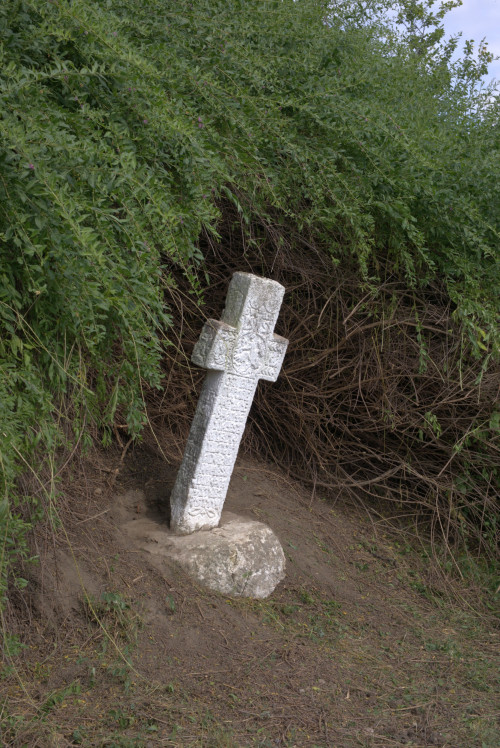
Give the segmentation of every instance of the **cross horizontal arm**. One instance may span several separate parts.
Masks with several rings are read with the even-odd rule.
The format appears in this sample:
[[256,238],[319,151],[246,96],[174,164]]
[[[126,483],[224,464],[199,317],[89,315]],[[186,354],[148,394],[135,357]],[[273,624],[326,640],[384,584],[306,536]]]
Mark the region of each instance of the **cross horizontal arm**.
[[229,368],[231,357],[237,342],[237,330],[223,322],[211,319],[205,323],[198,340],[194,347],[191,359],[195,364],[211,370],[223,371]]
[[259,378],[272,382],[276,381],[279,375],[287,348],[288,344],[288,340],[281,336],[274,334],[272,339],[268,344],[266,354],[258,374]]

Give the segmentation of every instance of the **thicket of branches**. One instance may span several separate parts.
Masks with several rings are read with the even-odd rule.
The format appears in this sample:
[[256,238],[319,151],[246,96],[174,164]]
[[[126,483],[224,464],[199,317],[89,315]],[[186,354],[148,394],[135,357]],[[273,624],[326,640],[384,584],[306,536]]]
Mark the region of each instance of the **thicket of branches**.
[[471,581],[478,582],[481,558],[493,567],[482,578],[495,588],[494,560],[498,543],[498,415],[493,408],[498,399],[500,381],[498,365],[487,368],[478,385],[478,366],[453,319],[452,308],[444,283],[436,279],[423,289],[410,289],[385,261],[376,295],[364,288],[353,260],[333,268],[327,253],[308,244],[307,236],[272,224],[251,227],[260,237],[259,247],[249,245],[236,212],[226,207],[224,220],[220,225],[222,239],[216,243],[206,234],[202,243],[211,289],[202,308],[183,286],[171,295],[177,342],[164,357],[166,391],[150,397],[150,413],[153,429],[167,426],[173,438],[163,447],[174,460],[178,460],[192,419],[204,371],[195,371],[187,364],[201,328],[200,316],[220,318],[231,273],[240,268],[275,278],[287,288],[278,324],[278,332],[291,340],[280,377],[276,384],[259,383],[243,446],[285,468],[292,476],[309,483],[312,496],[365,503],[388,520],[391,516],[432,543],[445,568],[459,574],[471,573]]
[[[499,210],[500,178],[498,97],[478,84],[489,60],[487,48],[468,45],[459,62],[452,62],[456,40],[444,40],[440,24],[449,2],[433,13],[430,0],[402,0],[398,3],[303,0],[175,0],[5,0],[0,7],[0,380],[2,589],[11,563],[30,554],[24,537],[30,522],[51,512],[57,487],[58,455],[89,440],[90,428],[109,443],[117,412],[136,436],[145,424],[144,388],[160,388],[165,381],[161,358],[169,359],[178,334],[171,326],[177,298],[199,301],[207,283],[239,265],[283,280],[289,289],[285,316],[293,344],[285,375],[273,395],[279,405],[259,420],[260,443],[313,483],[367,490],[432,510],[442,533],[449,538],[451,523],[465,542],[472,526],[476,546],[493,548],[496,529],[493,497],[499,480],[494,454],[499,418],[491,366],[499,344]],[[28,496],[20,490],[19,476],[27,472],[38,476],[38,487]],[[293,441],[288,437],[290,417],[298,427]],[[398,9],[399,26],[386,13]]]

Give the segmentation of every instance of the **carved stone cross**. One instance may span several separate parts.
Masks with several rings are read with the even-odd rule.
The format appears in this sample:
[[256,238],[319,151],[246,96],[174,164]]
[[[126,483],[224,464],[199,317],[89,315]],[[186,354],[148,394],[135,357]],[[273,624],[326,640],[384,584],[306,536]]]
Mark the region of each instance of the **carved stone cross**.
[[273,333],[285,289],[277,282],[246,273],[236,272],[231,280],[221,321],[210,320],[206,322],[192,355],[192,362],[208,369],[191,428],[184,456],[171,497],[171,529],[178,534],[188,534],[201,529],[210,529],[218,525],[241,439],[259,378],[276,382],[288,344],[286,339]]

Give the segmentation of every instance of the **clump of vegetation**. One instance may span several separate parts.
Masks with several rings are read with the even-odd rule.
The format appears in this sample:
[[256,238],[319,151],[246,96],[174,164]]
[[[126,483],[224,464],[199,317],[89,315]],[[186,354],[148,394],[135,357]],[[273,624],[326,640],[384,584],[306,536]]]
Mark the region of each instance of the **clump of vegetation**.
[[[431,357],[420,319],[420,302],[433,287],[447,305],[455,371],[467,369],[472,392],[499,349],[499,215],[498,100],[493,89],[479,86],[490,58],[486,47],[467,46],[461,59],[453,62],[456,40],[445,41],[440,22],[450,3],[433,12],[430,0],[393,2],[218,0],[143,0],[4,0],[0,8],[0,274],[1,564],[3,593],[12,561],[30,554],[24,538],[32,523],[53,510],[59,454],[99,433],[106,445],[118,412],[136,437],[146,423],[144,391],[161,387],[163,350],[169,345],[174,287],[183,285],[196,301],[214,267],[210,246],[220,237],[238,236],[237,247],[260,258],[271,273],[299,250],[305,266],[319,255],[323,276],[335,285],[344,266],[354,284],[346,312],[387,315],[402,294],[414,321],[421,369]],[[481,403],[481,422],[474,413],[447,437],[447,448],[459,452],[465,446],[489,456],[464,477],[467,492],[473,484],[474,500],[461,509],[437,486],[439,515],[448,500],[457,526],[479,526],[482,537],[486,515],[491,536],[496,537],[490,498],[499,477],[490,457],[499,417]],[[406,448],[414,448],[421,432],[439,440],[443,435],[439,388],[433,378],[435,392]],[[319,427],[304,431],[300,449],[323,455],[329,446],[324,412]],[[369,448],[383,457],[387,434],[397,432],[391,404]],[[329,321],[327,283],[317,298],[316,323]],[[286,420],[270,423],[265,439],[280,439]],[[308,459],[299,469],[317,479],[317,462]],[[398,279],[396,297],[384,283],[388,277]],[[301,313],[301,295],[295,295],[295,315]],[[387,15],[397,6],[399,26]],[[385,363],[377,375],[381,383],[388,370]]]

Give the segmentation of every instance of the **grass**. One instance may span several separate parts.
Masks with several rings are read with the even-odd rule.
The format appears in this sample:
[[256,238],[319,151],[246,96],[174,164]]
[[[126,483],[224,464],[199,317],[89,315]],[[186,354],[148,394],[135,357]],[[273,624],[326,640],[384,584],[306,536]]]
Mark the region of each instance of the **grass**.
[[[407,610],[410,634],[397,640],[390,629],[357,624],[338,602],[299,587],[283,601],[225,601],[225,605],[251,618],[260,631],[273,630],[281,646],[292,643],[306,648],[309,658],[319,648],[324,659],[332,658],[342,675],[335,689],[323,678],[296,684],[300,702],[325,715],[326,723],[337,701],[356,714],[362,711],[367,719],[388,722],[408,716],[418,727],[406,739],[406,745],[456,745],[457,733],[469,741],[466,745],[494,748],[497,735],[493,705],[498,686],[498,673],[493,661],[481,652],[478,621],[458,616],[444,628],[440,609],[435,609],[429,621]],[[58,736],[67,735],[70,723],[72,744],[86,746],[114,746],[183,745],[218,748],[277,745],[272,725],[275,711],[280,705],[266,691],[266,673],[272,674],[283,662],[277,646],[274,656],[250,663],[256,687],[252,693],[234,683],[222,687],[218,681],[205,682],[202,691],[194,684],[161,684],[132,679],[128,666],[123,673],[106,660],[105,635],[101,632],[83,652],[68,654],[87,674],[56,690],[47,686],[57,666],[55,653],[44,662],[37,660],[16,670],[29,691],[35,682],[44,693],[29,710],[17,687],[18,709],[2,704],[3,746],[57,745]],[[138,636],[136,617],[120,595],[100,601],[108,635],[128,638]],[[282,731],[279,746],[326,746],[331,744],[314,739],[303,726],[290,724]],[[448,732],[437,733],[432,723],[441,708],[454,713]],[[366,736],[344,745],[383,745]],[[12,695],[13,681],[12,672],[4,672],[3,681]],[[245,715],[254,713],[258,719],[245,726]],[[357,717],[351,726],[352,735],[360,733]],[[436,625],[442,626],[442,636],[436,636]],[[96,625],[89,620],[89,631]]]
[[[230,599],[193,585],[177,571],[165,569],[160,573],[149,568],[147,558],[113,545],[105,535],[92,557],[94,577],[108,586],[95,596],[80,591],[80,606],[61,625],[56,636],[37,618],[29,627],[29,637],[12,637],[0,680],[0,743],[8,748],[57,748],[68,745],[103,746],[226,748],[254,747],[340,748],[418,746],[493,748],[496,744],[496,695],[499,689],[495,631],[488,616],[460,603],[460,595],[449,594],[426,570],[426,559],[407,542],[362,537],[361,518],[332,537],[324,524],[312,533],[309,509],[295,535],[283,530],[282,544],[292,556],[285,581],[268,600]],[[101,537],[93,526],[92,539]]]

